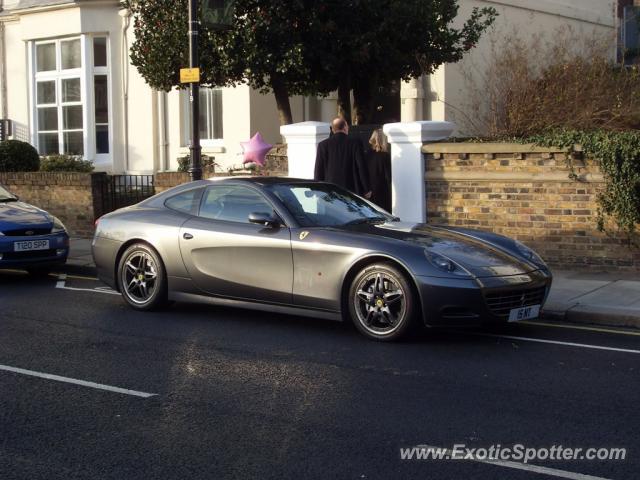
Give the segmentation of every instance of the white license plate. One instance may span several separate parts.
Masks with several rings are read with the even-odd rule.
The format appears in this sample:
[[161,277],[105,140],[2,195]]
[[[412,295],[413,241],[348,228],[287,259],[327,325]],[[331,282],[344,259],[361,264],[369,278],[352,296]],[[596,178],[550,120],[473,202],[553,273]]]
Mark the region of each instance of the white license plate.
[[513,322],[530,319],[537,318],[539,315],[540,309],[540,305],[534,305],[515,309],[511,309],[508,322]]
[[48,250],[49,248],[49,240],[34,240],[30,241],[26,241],[14,242],[14,251],[17,252],[23,251],[27,251]]

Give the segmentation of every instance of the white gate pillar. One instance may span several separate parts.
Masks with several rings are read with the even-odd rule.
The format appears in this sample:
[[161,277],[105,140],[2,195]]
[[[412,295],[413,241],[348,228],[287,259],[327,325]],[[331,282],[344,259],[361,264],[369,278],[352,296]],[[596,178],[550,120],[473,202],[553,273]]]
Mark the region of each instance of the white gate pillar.
[[280,126],[280,132],[284,139],[287,146],[288,168],[288,176],[297,178],[308,179],[314,179],[314,173],[316,153],[318,144],[323,140],[329,137],[330,129],[330,123],[308,121],[299,123]]
[[455,128],[454,124],[450,122],[434,121],[418,121],[418,122],[385,124],[383,130],[388,138],[391,148],[392,184],[392,213],[404,221],[426,223],[425,168],[425,163],[423,159],[422,147],[425,142],[431,142],[443,140],[449,137]]

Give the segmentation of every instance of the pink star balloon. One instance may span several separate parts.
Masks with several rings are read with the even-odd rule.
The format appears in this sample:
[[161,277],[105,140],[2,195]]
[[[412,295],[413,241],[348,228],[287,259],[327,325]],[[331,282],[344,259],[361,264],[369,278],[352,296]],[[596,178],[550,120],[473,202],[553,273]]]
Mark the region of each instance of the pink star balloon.
[[271,149],[273,145],[266,143],[258,131],[249,141],[244,142],[240,142],[243,149],[243,158],[244,156],[243,164],[250,163],[254,163],[261,166],[264,166],[266,161],[265,156]]

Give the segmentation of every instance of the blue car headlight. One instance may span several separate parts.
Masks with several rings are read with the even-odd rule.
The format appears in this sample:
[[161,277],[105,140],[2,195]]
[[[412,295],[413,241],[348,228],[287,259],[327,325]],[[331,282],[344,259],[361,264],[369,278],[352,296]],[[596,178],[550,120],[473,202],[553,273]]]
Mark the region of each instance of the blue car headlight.
[[534,263],[541,266],[546,266],[544,260],[534,251],[522,243],[518,241],[514,241],[516,247],[519,252],[525,259]]
[[54,216],[53,219],[53,227],[51,233],[60,233],[65,232],[67,231],[65,226],[58,218]]

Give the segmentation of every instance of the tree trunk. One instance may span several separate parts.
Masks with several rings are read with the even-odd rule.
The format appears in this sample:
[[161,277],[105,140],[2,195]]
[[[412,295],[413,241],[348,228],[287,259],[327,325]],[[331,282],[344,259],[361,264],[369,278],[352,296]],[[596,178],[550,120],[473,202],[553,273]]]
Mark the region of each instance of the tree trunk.
[[369,124],[372,118],[373,98],[370,79],[358,81],[354,86],[354,91],[353,120],[353,125],[360,125]]
[[351,124],[351,84],[349,79],[347,75],[341,78],[338,88],[338,115],[346,120]]
[[288,91],[286,86],[282,79],[277,76],[272,76],[271,80],[271,84],[275,97],[279,116],[280,124],[285,125],[293,123],[293,121]]

